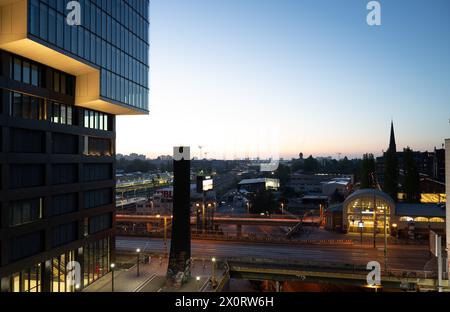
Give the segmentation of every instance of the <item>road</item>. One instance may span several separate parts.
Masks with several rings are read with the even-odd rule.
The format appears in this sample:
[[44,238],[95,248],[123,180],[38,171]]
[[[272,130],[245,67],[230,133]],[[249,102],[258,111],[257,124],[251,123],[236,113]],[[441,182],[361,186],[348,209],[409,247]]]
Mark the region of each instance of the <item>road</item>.
[[[216,257],[220,259],[225,259],[231,257],[250,257],[266,259],[301,260],[336,262],[340,263],[364,265],[371,261],[379,261],[383,266],[384,262],[384,252],[382,248],[377,249],[369,248],[362,248],[359,246],[328,246],[306,245],[288,245],[229,242],[201,241],[196,240],[192,242],[192,257],[197,258],[207,258]],[[395,245],[389,247],[388,256],[388,268],[393,269],[416,270],[423,270],[430,259],[429,253],[426,246]],[[164,250],[163,240],[152,238],[141,238],[119,237],[116,240],[116,249],[119,251],[133,251],[139,248],[145,252],[162,253]]]

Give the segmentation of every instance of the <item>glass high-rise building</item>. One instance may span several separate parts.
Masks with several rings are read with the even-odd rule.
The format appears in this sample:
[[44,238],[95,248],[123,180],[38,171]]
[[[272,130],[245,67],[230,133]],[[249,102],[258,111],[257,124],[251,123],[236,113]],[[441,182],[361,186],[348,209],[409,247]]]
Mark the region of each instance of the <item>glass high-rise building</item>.
[[[109,272],[114,253],[115,191],[115,149],[116,115],[148,114],[149,107],[149,0],[0,0],[0,287],[1,291],[20,292],[69,292],[84,288]],[[77,285],[69,284],[67,265],[74,260],[81,265],[81,279]]]

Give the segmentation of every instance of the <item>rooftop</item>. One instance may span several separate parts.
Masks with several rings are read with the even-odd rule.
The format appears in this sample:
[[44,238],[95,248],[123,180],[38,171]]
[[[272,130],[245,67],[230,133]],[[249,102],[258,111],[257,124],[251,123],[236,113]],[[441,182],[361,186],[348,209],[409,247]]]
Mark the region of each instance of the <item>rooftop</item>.
[[418,204],[398,203],[396,209],[396,214],[400,216],[406,216],[415,217],[419,216],[424,217],[445,217],[446,215],[445,206],[436,204]]

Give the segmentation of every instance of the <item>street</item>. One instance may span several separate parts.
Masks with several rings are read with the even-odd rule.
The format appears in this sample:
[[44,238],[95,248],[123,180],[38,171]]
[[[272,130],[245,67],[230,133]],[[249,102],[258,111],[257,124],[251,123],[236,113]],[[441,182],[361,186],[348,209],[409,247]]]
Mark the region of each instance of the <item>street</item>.
[[[384,251],[382,247],[375,249],[371,248],[369,244],[363,246],[362,249],[360,245],[348,246],[328,246],[306,245],[289,245],[234,242],[210,241],[202,241],[196,240],[192,242],[192,258],[208,258],[215,257],[222,259],[237,257],[248,258],[295,260],[323,261],[327,262],[366,265],[369,261],[377,261],[384,265]],[[390,245],[388,248],[388,268],[393,269],[412,270],[410,271],[429,269],[430,263],[430,257],[426,246],[404,245]],[[164,253],[164,247],[163,240],[155,238],[143,238],[117,237],[116,242],[117,253],[133,251],[139,248],[145,253]]]

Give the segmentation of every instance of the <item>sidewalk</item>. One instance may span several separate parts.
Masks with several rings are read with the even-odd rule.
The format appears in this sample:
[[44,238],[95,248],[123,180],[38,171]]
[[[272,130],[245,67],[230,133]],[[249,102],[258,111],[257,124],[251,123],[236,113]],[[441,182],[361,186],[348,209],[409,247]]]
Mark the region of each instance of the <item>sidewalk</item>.
[[[138,278],[137,273],[137,267],[136,265],[130,269],[125,271],[114,271],[114,292],[134,292],[138,291],[141,286],[147,283],[154,278],[157,274],[155,271],[154,265],[144,264],[140,264],[140,274]],[[82,292],[112,292],[112,274],[111,272],[94,283],[85,288]]]
[[[212,265],[210,261],[194,260],[191,270],[191,280],[179,289],[166,286],[166,275],[168,262],[167,258],[163,259],[161,263],[158,257],[157,259],[152,259],[151,263],[140,263],[140,277],[137,276],[136,265],[128,270],[114,271],[114,291],[117,292],[210,292],[214,291],[210,282],[212,271]],[[112,292],[112,274],[110,273],[84,289],[83,292]],[[216,273],[216,279],[219,283],[223,276],[223,270],[217,264]]]

